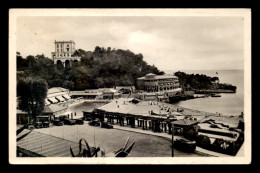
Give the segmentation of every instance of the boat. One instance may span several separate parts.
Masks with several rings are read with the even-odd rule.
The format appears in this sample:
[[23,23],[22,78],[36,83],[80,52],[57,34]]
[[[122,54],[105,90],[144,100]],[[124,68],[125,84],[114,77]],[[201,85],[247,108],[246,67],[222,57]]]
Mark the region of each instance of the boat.
[[187,96],[183,94],[181,95],[179,95],[169,96],[169,99],[170,103],[176,103],[183,100],[187,100]]
[[221,95],[219,94],[211,94],[211,97],[221,97]]

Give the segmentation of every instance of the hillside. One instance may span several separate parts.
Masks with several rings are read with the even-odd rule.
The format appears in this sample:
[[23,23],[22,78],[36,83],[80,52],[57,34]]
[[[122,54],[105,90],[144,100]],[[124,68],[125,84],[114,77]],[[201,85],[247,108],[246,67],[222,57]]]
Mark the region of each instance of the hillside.
[[176,75],[179,79],[180,84],[183,89],[186,90],[226,90],[230,90],[234,92],[236,92],[236,89],[237,87],[230,84],[225,84],[219,83],[219,78],[217,77],[212,77],[204,75],[196,74],[187,74],[183,72],[178,71],[173,75]]
[[97,88],[118,86],[131,85],[136,85],[136,78],[143,76],[148,73],[161,74],[164,73],[160,71],[154,66],[148,65],[143,59],[143,55],[134,53],[129,50],[113,49],[112,51],[110,47],[106,48],[101,48],[97,46],[94,51],[87,51],[80,49],[75,52],[75,55],[81,56],[81,61],[77,63],[72,63],[71,67],[66,69],[63,67],[58,65],[54,65],[52,60],[42,55],[33,56],[29,56],[25,59],[21,57],[17,57],[17,71],[23,70],[23,73],[17,73],[18,80],[23,77],[32,76],[36,76],[42,78],[46,80],[49,86],[49,88],[54,87],[63,87],[67,88],[71,90],[83,90],[91,88]]

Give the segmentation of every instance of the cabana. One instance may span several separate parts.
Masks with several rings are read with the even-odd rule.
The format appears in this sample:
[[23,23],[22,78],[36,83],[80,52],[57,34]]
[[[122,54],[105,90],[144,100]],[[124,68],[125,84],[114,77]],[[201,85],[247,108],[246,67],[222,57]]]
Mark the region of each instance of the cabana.
[[125,120],[127,125],[131,125],[132,129],[136,127],[136,121],[138,127],[143,127],[144,130],[151,129],[155,132],[160,132],[162,131],[171,133],[171,122],[175,120],[177,120],[172,117],[166,116],[170,113],[166,112],[163,108],[163,110],[160,109],[160,105],[156,104],[151,104],[151,102],[143,101],[137,104],[133,103],[133,98],[121,98],[117,100],[105,105],[100,107],[101,108],[96,109],[96,112],[104,116],[104,118],[107,118],[107,121],[113,124],[115,119],[120,125],[125,125]]
[[54,97],[50,97],[52,98],[48,98],[48,102],[49,101],[52,103],[58,103],[59,101]]
[[65,101],[65,99],[61,96],[56,96],[55,98],[59,100],[61,102]]

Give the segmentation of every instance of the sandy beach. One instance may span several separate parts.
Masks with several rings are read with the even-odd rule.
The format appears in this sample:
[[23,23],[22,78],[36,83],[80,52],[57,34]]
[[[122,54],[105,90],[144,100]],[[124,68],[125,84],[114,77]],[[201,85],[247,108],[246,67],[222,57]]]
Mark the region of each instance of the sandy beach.
[[[235,126],[238,124],[240,120],[243,120],[243,118],[237,116],[233,116],[219,115],[219,113],[211,113],[209,112],[192,109],[179,106],[174,104],[164,103],[161,102],[161,104],[170,108],[174,110],[175,111],[177,111],[177,109],[181,109],[184,111],[180,112],[182,115],[191,115],[199,120],[206,119],[211,119],[232,125],[236,125]],[[81,101],[71,105],[69,105],[69,109],[74,111],[79,108],[77,108],[74,106],[80,105],[84,102],[90,103],[94,103],[97,101],[95,100],[81,100]],[[106,103],[101,104],[102,105]],[[80,109],[82,109],[81,107]]]
[[204,119],[211,119],[222,122],[229,124],[236,125],[237,125],[241,119],[242,120],[244,119],[237,116],[230,116],[220,115],[217,113],[213,113],[202,111],[196,110],[175,105],[166,103],[164,103],[164,105],[169,107],[174,110],[177,111],[177,109],[181,109],[184,111],[180,112],[180,113],[184,115],[191,115],[195,117],[199,120]]

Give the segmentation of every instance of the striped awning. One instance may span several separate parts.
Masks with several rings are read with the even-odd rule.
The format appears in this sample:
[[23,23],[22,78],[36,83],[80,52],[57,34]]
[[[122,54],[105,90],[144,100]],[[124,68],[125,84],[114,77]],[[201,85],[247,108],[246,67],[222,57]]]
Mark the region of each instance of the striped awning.
[[46,98],[45,101],[45,105],[50,105],[51,104]]
[[56,100],[57,99],[60,101],[65,101],[65,99],[61,96],[56,96]]
[[49,98],[47,99],[53,103],[57,103],[59,101],[53,97],[51,98]]
[[62,97],[64,97],[66,99],[71,99],[69,95],[65,94],[67,95],[62,95]]

